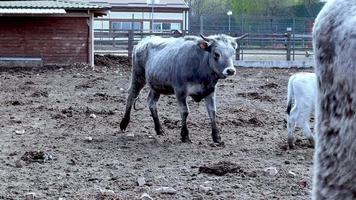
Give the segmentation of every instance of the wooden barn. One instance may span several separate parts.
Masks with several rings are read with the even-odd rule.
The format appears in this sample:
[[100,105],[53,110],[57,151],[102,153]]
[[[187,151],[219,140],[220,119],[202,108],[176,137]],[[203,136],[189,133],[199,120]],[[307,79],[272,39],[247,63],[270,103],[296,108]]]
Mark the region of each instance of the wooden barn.
[[169,32],[173,30],[179,30],[183,32],[187,31],[189,26],[188,17],[189,7],[184,0],[89,0],[93,3],[108,3],[111,7],[111,9],[107,15],[97,19],[94,24],[95,29],[100,30],[125,31],[133,29],[137,31],[160,33]]
[[89,3],[64,0],[24,0],[22,1],[0,1],[0,65],[5,65],[7,64],[16,65],[36,63],[40,65],[67,65],[75,63],[84,63],[94,66],[93,41],[93,20],[95,17],[105,15],[109,7],[103,4],[99,5]]

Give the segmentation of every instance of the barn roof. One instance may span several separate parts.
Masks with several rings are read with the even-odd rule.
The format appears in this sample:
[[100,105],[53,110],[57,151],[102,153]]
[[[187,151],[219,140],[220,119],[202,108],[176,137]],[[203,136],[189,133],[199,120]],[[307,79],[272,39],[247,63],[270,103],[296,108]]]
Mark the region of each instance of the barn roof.
[[0,12],[1,16],[3,14],[66,14],[66,12],[64,9],[52,8],[47,9],[47,8],[36,9],[24,8],[0,8]]
[[[109,3],[110,5],[113,9],[119,8],[126,9],[124,8],[133,9],[151,8],[152,6],[152,0],[89,0],[90,2],[95,3]],[[190,8],[184,0],[154,0],[154,7],[157,8],[180,9],[187,10]]]
[[55,9],[76,10],[88,10],[107,9],[109,6],[106,4],[101,4],[99,5],[91,3],[66,0],[14,0],[10,1],[0,1],[0,8],[3,9]]

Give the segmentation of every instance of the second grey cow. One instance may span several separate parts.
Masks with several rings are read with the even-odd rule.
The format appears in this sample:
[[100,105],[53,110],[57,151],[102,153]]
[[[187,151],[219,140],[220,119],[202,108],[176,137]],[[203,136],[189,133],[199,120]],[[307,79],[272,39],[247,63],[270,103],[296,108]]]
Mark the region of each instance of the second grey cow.
[[237,45],[236,41],[241,39],[242,37],[235,38],[224,35],[216,35],[208,37],[201,35],[201,37],[192,36],[188,36],[180,38],[164,38],[153,36],[144,39],[135,47],[132,60],[133,64],[132,69],[131,83],[127,100],[125,113],[120,125],[120,130],[125,130],[130,120],[130,115],[131,109],[135,101],[143,87],[148,84],[150,88],[148,99],[149,108],[154,122],[155,130],[158,135],[165,135],[159,120],[157,110],[157,103],[161,94],[168,95],[175,95],[177,100],[182,121],[181,134],[181,138],[182,142],[191,142],[186,122],[189,112],[187,101],[188,96],[192,97],[194,101],[199,102],[204,99],[211,122],[212,130],[212,138],[215,143],[221,143],[221,138],[216,123],[216,116],[215,95],[216,85],[219,79],[224,79],[236,73],[233,62]]
[[313,29],[313,41],[315,64],[315,70],[317,77],[317,86],[318,86],[316,110],[316,133],[315,137],[316,145],[314,156],[313,185],[312,200],[356,200],[356,0],[334,0],[328,2],[323,8],[316,19]]

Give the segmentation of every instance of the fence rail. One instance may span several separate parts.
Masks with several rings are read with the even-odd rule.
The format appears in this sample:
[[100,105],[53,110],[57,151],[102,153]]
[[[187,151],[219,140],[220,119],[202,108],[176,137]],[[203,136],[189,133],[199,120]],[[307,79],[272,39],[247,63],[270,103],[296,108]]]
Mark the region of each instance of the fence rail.
[[[295,60],[297,56],[300,59],[309,59],[312,55],[312,40],[311,35],[303,34],[293,34],[289,31],[284,34],[259,34],[251,33],[239,42],[237,51],[236,52],[236,60],[253,59],[255,58],[252,56],[263,56],[271,58],[267,56],[279,56],[278,59],[287,60]],[[95,30],[94,35],[95,54],[124,54],[131,56],[133,48],[141,39],[152,34],[153,33],[142,31],[115,31],[115,32],[108,30]],[[187,34],[178,32],[171,33],[154,33],[154,35],[158,35],[164,37],[180,37]],[[203,34],[209,35],[212,33],[207,32]],[[234,36],[238,34],[230,34]],[[277,60],[277,57],[272,58]]]

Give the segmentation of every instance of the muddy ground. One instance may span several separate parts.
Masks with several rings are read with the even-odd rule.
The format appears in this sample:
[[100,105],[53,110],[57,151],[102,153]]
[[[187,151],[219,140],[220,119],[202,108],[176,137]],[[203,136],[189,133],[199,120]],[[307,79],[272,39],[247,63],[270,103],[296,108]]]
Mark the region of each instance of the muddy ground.
[[[0,199],[24,199],[25,193],[34,192],[37,199],[100,199],[100,190],[114,190],[116,199],[138,199],[145,192],[154,199],[241,199],[310,199],[313,150],[298,130],[296,148],[292,150],[287,148],[286,137],[285,108],[288,77],[294,72],[308,70],[274,69],[253,69],[239,68],[235,77],[220,81],[217,93],[218,123],[225,146],[213,146],[208,116],[203,102],[196,103],[189,99],[190,111],[188,126],[193,144],[180,143],[180,118],[174,96],[162,96],[159,103],[159,114],[167,135],[159,137],[155,135],[152,121],[145,100],[148,90],[144,88],[137,106],[145,109],[133,112],[131,122],[125,134],[119,131],[119,122],[123,114],[130,73],[128,65],[116,64],[110,67],[97,67],[95,71],[78,66],[71,68],[57,68],[48,70],[16,71],[2,71],[0,77],[1,88],[0,93]],[[269,167],[275,167],[278,171],[277,175],[272,168],[269,174],[263,171]],[[169,194],[162,193],[161,187],[171,187]]]

